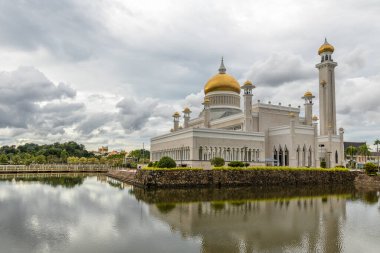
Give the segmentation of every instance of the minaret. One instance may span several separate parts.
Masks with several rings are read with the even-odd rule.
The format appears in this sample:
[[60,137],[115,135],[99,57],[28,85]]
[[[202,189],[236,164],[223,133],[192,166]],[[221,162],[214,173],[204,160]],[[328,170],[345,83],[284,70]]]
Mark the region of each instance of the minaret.
[[309,91],[307,91],[302,98],[303,99],[305,100],[305,105],[304,103],[305,109],[305,124],[311,126],[312,124],[312,117],[313,117],[312,113],[313,113],[312,109],[313,105],[313,101],[312,101],[315,96]]
[[207,98],[205,98],[203,103],[202,103],[204,106],[204,127],[206,128],[210,128],[210,100]]
[[241,88],[243,89],[244,93],[243,92],[244,102],[244,116],[243,131],[249,132],[253,132],[253,126],[252,107],[252,98],[253,96],[252,91],[255,87],[252,83],[251,81],[247,80]]
[[332,54],[334,51],[334,47],[328,43],[325,38],[325,43],[319,48],[318,53],[321,57],[321,62],[315,66],[319,69],[319,90],[320,124],[320,135],[325,136],[329,134],[329,130],[330,128],[332,136],[337,134],[336,123],[336,111],[335,88],[335,78],[334,69],[338,64],[332,60]]
[[173,127],[173,131],[177,131],[179,128],[179,120],[180,114],[177,112],[176,111],[173,115],[173,121],[174,125]]
[[190,116],[191,110],[187,107],[186,107],[183,112],[184,114],[184,128],[188,128],[189,126]]

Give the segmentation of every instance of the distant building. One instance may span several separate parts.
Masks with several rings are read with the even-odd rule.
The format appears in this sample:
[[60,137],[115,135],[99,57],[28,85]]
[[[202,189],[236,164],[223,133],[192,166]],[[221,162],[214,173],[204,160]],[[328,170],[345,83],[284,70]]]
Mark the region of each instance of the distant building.
[[103,147],[99,147],[98,150],[99,153],[105,155],[108,153],[108,146],[101,146]]

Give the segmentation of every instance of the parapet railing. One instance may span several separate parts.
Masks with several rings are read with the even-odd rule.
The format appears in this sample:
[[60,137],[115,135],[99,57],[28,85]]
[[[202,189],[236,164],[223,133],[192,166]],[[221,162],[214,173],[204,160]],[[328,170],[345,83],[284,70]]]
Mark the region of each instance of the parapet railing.
[[0,173],[14,173],[37,172],[106,172],[112,170],[119,170],[123,168],[119,167],[112,167],[108,165],[100,164],[32,164],[30,165],[0,165]]

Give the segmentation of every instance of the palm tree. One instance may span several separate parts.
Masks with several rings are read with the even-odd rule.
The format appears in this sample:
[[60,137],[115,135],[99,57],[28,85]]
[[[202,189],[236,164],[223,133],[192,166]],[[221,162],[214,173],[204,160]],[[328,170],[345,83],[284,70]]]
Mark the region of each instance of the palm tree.
[[353,166],[353,158],[354,154],[358,153],[357,152],[357,148],[351,145],[352,146],[347,147],[346,150],[346,155],[350,155],[350,164],[352,168]]
[[377,155],[378,157],[377,156],[378,163],[378,167],[380,167],[379,156],[379,150],[380,140],[378,139],[376,139],[374,143],[374,145],[376,145],[377,151]]
[[360,146],[359,147],[359,154],[363,155],[365,158],[365,162],[367,162],[367,158],[370,154],[370,149],[368,145],[364,144]]

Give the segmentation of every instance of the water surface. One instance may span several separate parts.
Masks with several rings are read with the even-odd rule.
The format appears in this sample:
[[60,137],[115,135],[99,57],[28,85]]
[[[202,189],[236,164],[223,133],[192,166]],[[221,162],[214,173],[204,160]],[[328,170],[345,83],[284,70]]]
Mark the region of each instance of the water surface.
[[185,189],[148,191],[126,185],[101,175],[40,175],[31,175],[19,177],[1,175],[0,188],[0,252],[84,252],[247,252],[380,252],[380,205],[378,192],[359,192],[351,187],[256,188],[202,189]]

